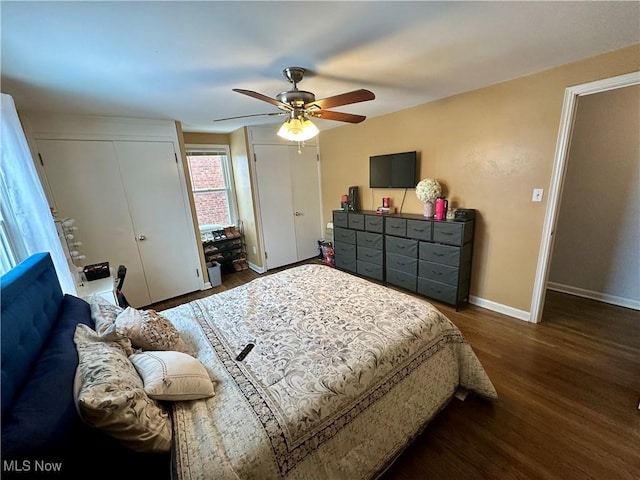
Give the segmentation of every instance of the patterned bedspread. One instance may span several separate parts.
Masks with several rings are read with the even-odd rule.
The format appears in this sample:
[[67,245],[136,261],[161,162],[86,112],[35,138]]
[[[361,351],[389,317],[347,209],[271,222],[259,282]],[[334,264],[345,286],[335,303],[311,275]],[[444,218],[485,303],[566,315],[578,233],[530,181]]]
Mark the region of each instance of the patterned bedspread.
[[[210,399],[175,403],[173,409],[175,470],[178,479],[374,479],[421,430],[431,418],[447,404],[459,385],[488,398],[496,398],[496,391],[477,358],[456,327],[428,302],[322,265],[305,265],[256,279],[251,283],[162,312],[175,324],[214,379],[216,395]],[[247,343],[256,344],[243,361],[234,360]]]

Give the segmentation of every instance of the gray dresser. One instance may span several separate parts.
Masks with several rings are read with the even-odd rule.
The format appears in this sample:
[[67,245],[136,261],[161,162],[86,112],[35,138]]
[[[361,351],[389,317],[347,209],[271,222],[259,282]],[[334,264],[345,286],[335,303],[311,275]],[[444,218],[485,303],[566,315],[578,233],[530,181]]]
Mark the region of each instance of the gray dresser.
[[475,222],[471,220],[463,221],[439,221],[411,214],[380,216],[370,211],[355,212],[333,211],[335,264],[338,268],[413,292],[458,307],[463,301],[468,301],[469,293]]
[[334,231],[334,254],[336,267],[382,282],[384,281],[384,218],[369,211],[354,212],[334,211],[333,215]]

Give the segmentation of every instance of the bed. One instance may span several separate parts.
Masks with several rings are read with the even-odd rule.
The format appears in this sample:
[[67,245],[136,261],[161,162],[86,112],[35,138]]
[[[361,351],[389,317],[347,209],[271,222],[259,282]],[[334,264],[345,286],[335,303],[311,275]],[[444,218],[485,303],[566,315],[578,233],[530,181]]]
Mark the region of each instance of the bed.
[[[156,313],[178,333],[181,354],[193,359],[208,378],[198,386],[212,391],[186,398],[175,397],[156,402],[169,413],[171,476],[179,480],[212,479],[369,479],[378,477],[460,389],[490,399],[498,398],[494,387],[472,349],[457,328],[429,302],[323,265],[309,264],[261,277],[245,285]],[[76,328],[74,340],[79,352],[79,373],[86,357],[85,345],[77,340],[80,334],[90,338],[113,334],[114,318],[125,314],[90,298],[91,323]],[[125,354],[140,355],[160,355],[136,348]],[[135,452],[152,458],[163,464],[167,457]],[[65,393],[78,405],[77,390]],[[237,356],[250,344],[254,347],[241,359]],[[3,317],[3,361],[5,346]],[[3,390],[3,420],[5,413]]]

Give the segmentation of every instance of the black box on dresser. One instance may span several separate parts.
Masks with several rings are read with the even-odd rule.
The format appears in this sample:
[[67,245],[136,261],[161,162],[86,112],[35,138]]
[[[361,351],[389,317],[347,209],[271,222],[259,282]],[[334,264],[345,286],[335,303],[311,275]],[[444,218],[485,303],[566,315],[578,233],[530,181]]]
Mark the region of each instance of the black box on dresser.
[[338,210],[333,212],[334,233],[335,267],[386,284],[395,286],[456,307],[468,300],[469,296],[475,223],[475,215],[469,215],[467,219],[447,220],[438,220],[414,214],[379,215],[372,211],[350,212]]

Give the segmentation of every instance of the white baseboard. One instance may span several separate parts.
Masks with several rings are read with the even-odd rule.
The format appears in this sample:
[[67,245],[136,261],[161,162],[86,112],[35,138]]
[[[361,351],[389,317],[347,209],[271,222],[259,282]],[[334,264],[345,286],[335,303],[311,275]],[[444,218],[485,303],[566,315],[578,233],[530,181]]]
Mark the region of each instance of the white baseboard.
[[210,282],[206,282],[201,289],[201,290],[205,290],[213,288],[212,287],[212,286]]
[[594,300],[618,306],[636,310],[640,310],[640,301],[636,300],[593,291],[567,285],[555,283],[556,282],[547,282],[547,288],[551,290]]
[[469,303],[499,313],[521,320],[529,322],[530,321],[530,312],[521,310],[489,300],[473,296],[469,296]]
[[249,268],[257,273],[261,274],[266,272],[266,268],[265,270],[264,267],[259,267],[251,262],[248,262],[248,264]]

